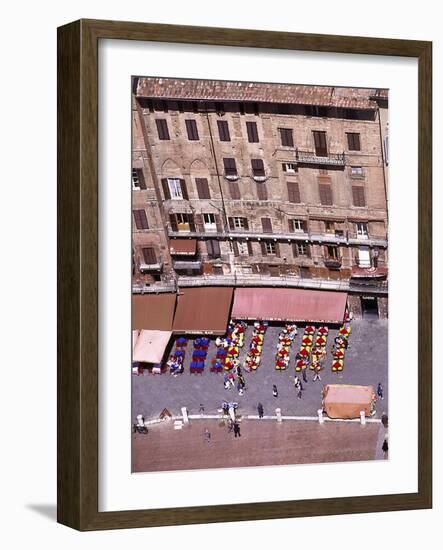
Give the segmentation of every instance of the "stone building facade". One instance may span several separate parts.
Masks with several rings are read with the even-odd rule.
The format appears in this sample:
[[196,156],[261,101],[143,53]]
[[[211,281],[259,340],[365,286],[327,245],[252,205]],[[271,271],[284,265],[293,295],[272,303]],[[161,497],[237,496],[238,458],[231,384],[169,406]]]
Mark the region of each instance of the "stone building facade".
[[378,90],[151,78],[136,78],[133,89],[133,292],[171,291],[184,286],[215,285],[281,286],[346,290],[349,294],[349,304],[356,316],[376,310],[380,316],[387,316],[388,213],[387,208],[387,158],[384,152],[387,133],[387,92]]

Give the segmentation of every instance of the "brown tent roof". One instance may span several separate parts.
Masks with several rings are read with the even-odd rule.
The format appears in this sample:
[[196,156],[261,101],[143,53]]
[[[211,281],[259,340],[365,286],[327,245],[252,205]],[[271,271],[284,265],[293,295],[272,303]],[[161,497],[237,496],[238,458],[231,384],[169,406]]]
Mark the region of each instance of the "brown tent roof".
[[174,239],[170,241],[170,251],[171,255],[196,255],[196,247],[197,243],[195,239]]
[[347,298],[347,293],[341,292],[278,288],[236,288],[232,313],[232,318],[239,319],[278,321],[292,321],[338,323],[343,322],[344,314]]
[[376,109],[377,103],[369,98],[376,91],[371,89],[347,88],[290,84],[211,80],[161,78],[155,77],[141,77],[138,81],[136,96],[140,97],[201,100],[250,101],[254,102],[287,103],[361,109]]
[[173,319],[176,300],[176,293],[163,293],[157,294],[133,295],[132,302],[132,326],[133,330],[163,330],[168,331],[172,330]]
[[366,416],[371,415],[372,402],[374,398],[374,388],[371,386],[345,385],[332,384],[324,386],[323,393],[323,401],[325,410],[330,418],[358,418],[360,415],[360,411],[364,411]]
[[233,289],[228,287],[201,287],[197,288],[189,288],[181,289],[178,296],[176,313],[174,318],[173,331],[177,333],[200,334],[216,334],[220,335],[225,334],[229,318],[232,301]]

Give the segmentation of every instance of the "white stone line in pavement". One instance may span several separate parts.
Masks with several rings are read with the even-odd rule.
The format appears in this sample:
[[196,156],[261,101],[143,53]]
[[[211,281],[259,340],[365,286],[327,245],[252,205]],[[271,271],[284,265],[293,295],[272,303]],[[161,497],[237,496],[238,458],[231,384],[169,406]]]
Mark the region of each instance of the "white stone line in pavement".
[[[318,422],[318,416],[282,416],[281,419],[284,420],[309,421],[314,421]],[[228,418],[226,417],[222,417],[218,415],[188,415],[189,420],[208,420],[212,419],[223,420]],[[183,420],[183,416],[173,416],[172,418],[163,420],[157,419],[144,421],[145,426],[154,424],[171,422],[177,420]],[[240,417],[243,419],[254,420],[277,420],[277,416],[265,415],[260,419],[258,415],[247,415]],[[324,417],[325,422],[348,422],[360,423],[360,419],[335,419]],[[367,418],[365,423],[381,423],[381,419]]]

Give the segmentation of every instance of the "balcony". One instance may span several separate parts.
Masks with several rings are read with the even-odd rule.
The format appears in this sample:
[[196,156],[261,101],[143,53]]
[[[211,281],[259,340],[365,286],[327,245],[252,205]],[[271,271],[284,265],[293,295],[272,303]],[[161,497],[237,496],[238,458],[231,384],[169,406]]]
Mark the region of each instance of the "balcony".
[[318,156],[315,151],[301,150],[297,148],[295,151],[295,157],[297,162],[301,164],[321,165],[326,166],[332,166],[345,167],[345,153],[338,154],[332,153],[328,153],[327,156]]
[[342,265],[342,260],[341,256],[335,257],[329,256],[331,257],[324,257],[324,259],[323,259],[325,267],[333,269],[337,269],[341,267]]
[[173,261],[173,268],[176,270],[200,270],[202,266],[202,261],[199,259],[189,259],[187,260],[183,259],[181,260],[177,260]]

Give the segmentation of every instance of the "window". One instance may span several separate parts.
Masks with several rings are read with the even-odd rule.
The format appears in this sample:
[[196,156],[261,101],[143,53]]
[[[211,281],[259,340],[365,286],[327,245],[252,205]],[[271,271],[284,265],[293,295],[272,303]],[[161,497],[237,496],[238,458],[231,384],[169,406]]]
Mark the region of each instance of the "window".
[[304,232],[305,230],[305,222],[304,220],[296,219],[292,219],[291,221],[290,219],[292,231],[295,232]]
[[324,131],[313,131],[314,144],[315,148],[315,152],[316,156],[325,157],[329,156],[328,155],[326,136],[326,132]]
[[361,149],[360,138],[360,134],[358,133],[346,133],[347,138],[348,150],[351,151],[360,151]]
[[218,120],[217,123],[220,141],[225,141],[229,142],[230,140],[230,135],[228,123],[227,121],[222,121]]
[[266,233],[272,233],[272,223],[270,218],[261,218],[262,228],[263,232]]
[[183,195],[181,183],[181,180],[177,178],[168,178],[167,181],[168,186],[171,200],[172,199],[183,199]]
[[353,198],[353,202],[354,206],[359,207],[364,207],[366,204],[365,198],[364,187],[360,186],[353,186],[352,189]]
[[294,243],[294,254],[296,257],[299,256],[308,256],[308,245],[305,243]]
[[244,241],[237,241],[237,247],[239,256],[240,255],[245,256],[249,255],[249,251],[248,242]]
[[362,167],[360,166],[351,166],[350,169],[350,173],[351,177],[356,178],[360,178],[364,177],[364,172]]
[[361,267],[371,267],[371,264],[370,251],[368,247],[359,247],[357,255],[357,264]]
[[144,263],[148,265],[156,264],[158,262],[157,261],[154,248],[150,247],[146,247],[148,248],[142,248],[142,252]]
[[197,191],[199,199],[211,199],[210,194],[208,182],[206,178],[195,178],[196,188],[197,186]]
[[356,225],[357,238],[366,239],[368,238],[368,224],[365,222],[357,222]]
[[231,199],[236,200],[240,200],[241,196],[240,194],[240,190],[237,182],[235,181],[231,181],[229,184]]
[[279,128],[280,137],[282,146],[293,147],[294,147],[293,135],[293,131],[292,129],[284,128]]
[[203,216],[203,220],[205,231],[216,231],[216,219],[214,214],[210,213],[204,213]]
[[248,137],[248,141],[251,143],[255,143],[259,142],[259,140],[257,128],[257,124],[254,122],[246,122],[247,133]]
[[297,164],[293,163],[282,163],[282,166],[283,172],[288,173],[294,173],[298,171],[298,169]]
[[232,217],[230,218],[229,219],[229,223],[230,229],[235,230],[239,230],[237,229],[243,230],[247,230],[248,228],[248,221],[246,218],[242,217]]
[[289,202],[294,203],[301,203],[299,186],[298,182],[287,182],[288,196],[288,198]]
[[326,221],[325,224],[325,232],[328,233],[335,233],[335,223],[330,221]]
[[267,241],[264,243],[264,250],[266,255],[276,255],[277,253],[277,243],[271,241]]
[[146,185],[144,177],[143,170],[140,168],[133,168],[132,171],[132,183],[133,189],[146,189]]
[[158,135],[159,140],[170,140],[170,139],[167,122],[166,119],[156,119],[156,123]]
[[216,240],[208,240],[206,244],[207,246],[207,252],[209,257],[212,258],[219,258],[221,254],[220,245],[218,241]]
[[251,161],[253,176],[256,177],[264,177],[265,173],[264,164],[262,159],[252,159]]
[[328,184],[319,183],[319,189],[320,203],[323,205],[332,205],[333,203],[332,193],[331,186]]
[[135,223],[137,229],[148,229],[148,222],[146,213],[144,209],[136,209],[138,210],[133,210],[134,219]]
[[237,171],[236,162],[234,158],[225,158],[223,159],[225,174],[227,176],[235,176],[235,178],[238,174]]
[[257,195],[259,200],[268,200],[268,196],[266,184],[264,183],[259,183],[257,186]]
[[188,138],[190,140],[199,140],[199,136],[197,126],[196,120],[192,119],[187,119],[185,121]]
[[338,260],[339,258],[339,254],[338,247],[333,245],[326,246],[327,256],[329,259]]

